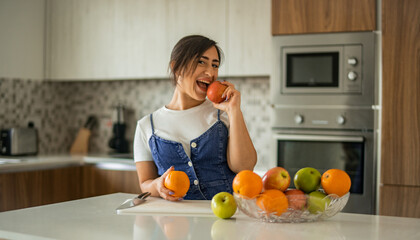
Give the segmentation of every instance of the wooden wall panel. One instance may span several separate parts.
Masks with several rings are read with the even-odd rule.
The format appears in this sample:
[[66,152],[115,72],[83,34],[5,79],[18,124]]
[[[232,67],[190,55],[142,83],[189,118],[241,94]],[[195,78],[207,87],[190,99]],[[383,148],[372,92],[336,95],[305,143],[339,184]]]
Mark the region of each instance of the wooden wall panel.
[[420,187],[394,186],[389,185],[381,186],[380,195],[380,215],[396,216],[409,217],[413,217],[420,218],[420,203],[419,199],[420,193]]
[[334,32],[370,31],[376,30],[376,0],[289,0],[272,0],[272,35],[291,34]]
[[382,129],[381,152],[381,183],[385,184],[415,186],[420,186],[420,64],[420,1],[416,0],[402,0],[398,1],[390,0],[382,0],[382,50],[383,54],[382,95]]

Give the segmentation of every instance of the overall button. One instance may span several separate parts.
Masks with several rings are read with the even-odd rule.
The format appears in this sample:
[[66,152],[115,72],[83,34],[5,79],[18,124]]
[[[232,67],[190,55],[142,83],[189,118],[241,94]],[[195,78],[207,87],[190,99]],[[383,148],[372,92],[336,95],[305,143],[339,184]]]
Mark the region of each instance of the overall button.
[[192,142],[191,145],[192,148],[194,148],[198,145],[194,142]]
[[194,185],[198,185],[198,180],[194,180]]
[[189,161],[188,164],[190,167],[193,165],[191,161]]

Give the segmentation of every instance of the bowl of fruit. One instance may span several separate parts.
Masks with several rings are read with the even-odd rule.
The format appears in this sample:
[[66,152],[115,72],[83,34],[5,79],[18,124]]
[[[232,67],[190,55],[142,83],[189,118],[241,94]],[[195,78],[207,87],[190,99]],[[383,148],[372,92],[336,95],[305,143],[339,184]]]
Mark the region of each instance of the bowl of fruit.
[[335,215],[341,211],[347,203],[350,196],[349,192],[351,184],[350,178],[345,171],[337,169],[332,169],[328,170],[322,174],[317,170],[309,167],[300,169],[295,175],[293,179],[296,189],[289,188],[291,182],[291,178],[287,170],[281,167],[276,167],[267,171],[262,178],[257,174],[252,171],[246,170],[239,172],[233,181],[233,195],[239,209],[247,216],[267,222],[308,222],[326,219]]

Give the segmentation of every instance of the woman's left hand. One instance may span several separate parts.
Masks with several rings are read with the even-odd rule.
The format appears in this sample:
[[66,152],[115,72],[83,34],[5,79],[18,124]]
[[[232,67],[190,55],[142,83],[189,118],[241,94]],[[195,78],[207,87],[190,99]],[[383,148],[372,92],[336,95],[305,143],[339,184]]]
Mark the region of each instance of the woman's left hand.
[[230,115],[231,111],[236,110],[240,110],[241,98],[241,93],[235,88],[234,84],[231,83],[226,81],[224,81],[221,83],[228,86],[225,90],[222,97],[226,97],[226,100],[218,104],[217,103],[213,103],[214,107],[223,111],[227,112],[228,115]]

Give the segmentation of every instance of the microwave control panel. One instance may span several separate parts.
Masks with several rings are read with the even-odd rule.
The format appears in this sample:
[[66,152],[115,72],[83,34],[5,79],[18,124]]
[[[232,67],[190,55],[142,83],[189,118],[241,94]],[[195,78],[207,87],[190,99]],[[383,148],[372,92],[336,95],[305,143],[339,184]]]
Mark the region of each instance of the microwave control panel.
[[344,47],[344,60],[343,64],[344,74],[345,75],[343,83],[343,92],[356,93],[362,91],[362,65],[363,65],[361,61],[362,57],[362,45],[348,45]]

